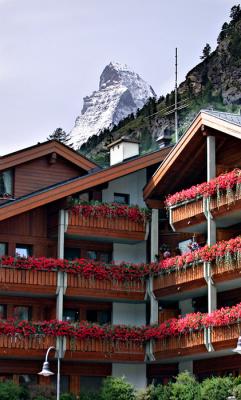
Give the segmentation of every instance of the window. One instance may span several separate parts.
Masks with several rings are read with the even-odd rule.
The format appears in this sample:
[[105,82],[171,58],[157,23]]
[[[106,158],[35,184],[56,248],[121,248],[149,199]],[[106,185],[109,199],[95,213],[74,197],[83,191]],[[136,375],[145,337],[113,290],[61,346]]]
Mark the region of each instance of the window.
[[78,310],[70,309],[64,309],[63,312],[63,320],[66,321],[71,322],[75,322],[79,321],[79,314]]
[[99,392],[101,385],[102,385],[103,377],[97,376],[80,376],[80,382],[81,392],[89,392],[90,390],[94,392]]
[[23,320],[27,320],[27,321],[31,319],[31,311],[30,307],[26,306],[14,306],[14,310],[13,314],[14,319],[18,320],[19,321]]
[[1,319],[6,319],[7,317],[7,306],[5,305],[0,305],[0,319],[3,320]]
[[36,385],[37,383],[37,375],[29,374],[25,374],[23,375],[19,375],[19,384],[27,386],[32,385]]
[[0,256],[3,256],[7,254],[7,244],[5,243],[0,243]]
[[32,246],[28,245],[17,244],[16,247],[15,252],[16,256],[23,257],[28,258],[26,257],[32,256]]
[[[65,393],[69,392],[69,376],[61,374],[60,387],[60,391],[61,393]],[[52,376],[51,377],[51,384],[55,386],[56,388],[57,382],[57,378],[56,374]]]
[[112,322],[111,321],[111,311],[109,310],[87,310],[86,313],[86,317],[87,321],[92,322],[96,322],[100,324],[104,324]]
[[97,261],[101,261],[102,262],[107,263],[111,262],[111,259],[112,257],[110,252],[103,252],[92,250],[86,252],[86,258],[89,259]]
[[80,258],[80,248],[65,248],[64,251],[64,258],[68,260],[73,260],[77,258]]
[[130,195],[128,194],[118,193],[114,193],[114,202],[116,203],[129,205],[130,201]]
[[13,193],[13,182],[12,171],[10,170],[6,170],[8,171],[1,172],[0,175],[0,197],[8,196],[11,197]]

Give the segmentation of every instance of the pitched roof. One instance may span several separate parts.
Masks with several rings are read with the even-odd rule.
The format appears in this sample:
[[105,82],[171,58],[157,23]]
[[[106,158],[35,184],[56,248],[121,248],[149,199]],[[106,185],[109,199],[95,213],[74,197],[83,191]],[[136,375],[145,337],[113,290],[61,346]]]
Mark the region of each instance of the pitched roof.
[[55,152],[77,166],[87,171],[97,166],[97,164],[89,160],[85,157],[69,147],[55,140],[51,140],[26,148],[20,150],[0,157],[0,171],[6,170],[15,166],[49,154]]
[[102,170],[96,171],[92,170],[86,175],[68,180],[25,196],[12,201],[0,205],[0,221],[1,221],[14,216],[38,207],[63,198],[78,192],[87,190],[91,188],[127,175],[148,167],[162,162],[172,148],[170,146],[154,152],[129,160]]
[[229,122],[236,125],[241,126],[241,114],[236,114],[232,113],[224,112],[213,110],[209,110],[203,109],[205,110],[201,110],[201,112],[206,114],[217,118],[224,121]]
[[[188,165],[190,169],[195,157],[190,157],[190,154],[194,156],[198,154],[201,155],[201,152],[205,152],[205,139],[200,129],[202,126],[209,129],[214,132],[218,131],[222,134],[229,135],[234,138],[241,139],[241,131],[240,116],[237,114],[233,114],[216,111],[206,110],[201,110],[195,118],[185,133],[176,145],[175,145],[161,165],[154,174],[144,189],[144,199],[147,199],[154,195],[157,190],[163,189],[176,179],[180,181],[180,175],[186,169],[189,174]],[[176,171],[174,171],[174,164],[176,167]]]

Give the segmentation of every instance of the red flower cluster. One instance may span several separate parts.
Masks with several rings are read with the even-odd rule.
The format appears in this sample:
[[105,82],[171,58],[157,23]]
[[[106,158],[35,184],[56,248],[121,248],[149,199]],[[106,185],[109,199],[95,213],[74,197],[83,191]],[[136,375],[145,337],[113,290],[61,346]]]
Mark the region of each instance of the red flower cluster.
[[145,328],[141,327],[132,327],[121,325],[99,325],[94,323],[90,323],[86,321],[74,324],[66,321],[59,321],[55,320],[39,322],[5,320],[1,320],[0,323],[0,335],[27,337],[36,335],[37,336],[52,336],[57,337],[64,336],[79,339],[86,339],[90,338],[107,339],[113,341],[123,341],[143,342],[145,338],[144,334]]
[[0,321],[0,335],[25,337],[34,336],[52,336],[56,337],[63,336],[79,339],[87,339],[91,338],[102,339],[113,341],[130,341],[142,343],[152,339],[157,340],[172,336],[186,335],[210,327],[228,326],[240,322],[241,318],[241,302],[235,306],[222,308],[209,314],[203,313],[191,313],[183,317],[173,318],[164,322],[158,326],[151,327],[147,326],[140,327],[120,325],[99,325],[95,323],[90,323],[86,321],[74,324],[69,322],[53,320],[49,321],[37,322],[6,320]]
[[18,269],[45,271],[60,271],[75,274],[79,274],[87,279],[107,280],[109,281],[126,282],[143,281],[151,275],[155,275],[175,271],[204,261],[209,262],[215,261],[218,264],[225,262],[231,266],[237,262],[241,264],[241,236],[227,241],[222,241],[212,246],[206,246],[195,251],[178,256],[165,259],[158,263],[143,264],[120,263],[122,264],[107,264],[93,260],[83,259],[76,259],[72,261],[60,259],[47,258],[43,257],[37,258],[30,257],[26,258],[6,256],[0,257],[0,267],[10,267]]
[[195,265],[195,263],[206,261],[206,262],[210,262],[214,261],[218,264],[223,262],[227,263],[231,266],[236,261],[241,262],[241,237],[237,237],[228,241],[221,241],[211,246],[207,245],[193,252],[187,253],[179,256],[168,258],[164,260],[159,263],[158,272],[168,272],[173,271],[180,268],[184,268],[191,265]]
[[236,189],[236,194],[240,193],[241,179],[241,169],[235,169],[228,173],[223,174],[207,182],[202,183],[191,187],[191,188],[183,190],[167,197],[165,201],[166,206],[170,207],[181,202],[199,198],[200,197],[206,197],[217,195],[221,192],[221,193],[226,191],[226,196],[231,189]]
[[121,282],[142,281],[148,276],[152,264],[140,264],[122,263],[118,265],[114,264],[107,264],[92,260],[84,259],[84,258],[71,261],[60,259],[45,258],[45,257],[36,258],[30,257],[27,258],[4,256],[0,258],[0,267],[12,267],[18,269],[46,271],[60,271],[75,274],[79,274],[87,279],[91,279],[115,281]]
[[150,211],[146,208],[141,208],[136,205],[135,206],[131,206],[123,204],[115,203],[86,202],[80,202],[80,203],[72,205],[70,209],[73,213],[79,214],[86,218],[91,217],[89,216],[96,217],[119,218],[121,217],[126,218],[134,222],[141,223],[146,223],[147,220],[150,219]]
[[222,308],[213,312],[209,314],[195,313],[187,314],[185,317],[173,318],[164,322],[160,325],[156,327],[150,327],[146,329],[145,334],[145,340],[156,339],[163,339],[167,337],[191,334],[193,332],[202,330],[209,327],[214,328],[214,327],[227,326],[240,322],[241,318],[241,303],[240,303],[233,307],[228,307]]

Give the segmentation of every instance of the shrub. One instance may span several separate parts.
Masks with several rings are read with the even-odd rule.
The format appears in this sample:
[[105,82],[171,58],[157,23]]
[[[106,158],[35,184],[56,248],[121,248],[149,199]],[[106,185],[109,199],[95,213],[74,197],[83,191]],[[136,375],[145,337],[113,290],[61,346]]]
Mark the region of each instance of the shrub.
[[70,393],[63,393],[62,395],[61,393],[60,400],[76,400],[76,396]]
[[42,385],[44,386],[36,385],[31,385],[29,386],[30,400],[56,400],[56,388],[52,385]]
[[100,394],[95,392],[89,391],[87,392],[81,392],[79,398],[81,400],[100,400]]
[[241,400],[241,384],[240,384],[236,386],[233,391],[233,395],[236,397],[236,400]]
[[126,382],[124,378],[119,378],[107,377],[103,382],[100,393],[100,400],[135,400],[135,393],[134,386]]
[[0,385],[0,399],[3,400],[24,400],[28,398],[27,395],[26,389],[16,384],[11,381],[7,381],[5,382],[1,382]]
[[201,400],[226,400],[227,398],[232,392],[234,381],[232,377],[211,377],[213,378],[208,378],[203,381],[201,385]]
[[193,376],[187,372],[184,372],[179,374],[176,378],[176,382],[172,384],[171,385],[171,391],[170,400],[200,400],[200,387],[194,376]]

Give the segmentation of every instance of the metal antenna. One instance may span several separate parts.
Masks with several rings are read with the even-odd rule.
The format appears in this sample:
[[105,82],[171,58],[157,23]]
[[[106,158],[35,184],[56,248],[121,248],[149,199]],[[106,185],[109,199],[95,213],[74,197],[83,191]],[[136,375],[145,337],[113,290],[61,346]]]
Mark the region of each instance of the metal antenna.
[[177,93],[177,47],[175,50],[175,143],[179,142],[178,141],[178,110]]

